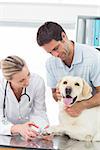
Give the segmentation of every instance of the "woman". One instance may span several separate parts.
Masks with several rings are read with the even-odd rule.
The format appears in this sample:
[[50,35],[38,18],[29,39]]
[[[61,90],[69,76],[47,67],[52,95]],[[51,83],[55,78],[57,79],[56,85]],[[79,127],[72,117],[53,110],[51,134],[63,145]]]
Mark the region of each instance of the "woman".
[[17,56],[8,56],[8,57],[1,61],[1,69],[4,77],[5,78],[0,81],[0,134],[4,135],[8,135],[19,134],[25,138],[26,140],[30,140],[38,135],[38,132],[37,132],[31,128],[30,127],[30,126],[34,126],[34,124],[40,124],[45,122],[45,127],[48,123],[48,121],[46,113],[45,98],[45,87],[44,82],[42,78],[36,74],[31,75],[25,61]]

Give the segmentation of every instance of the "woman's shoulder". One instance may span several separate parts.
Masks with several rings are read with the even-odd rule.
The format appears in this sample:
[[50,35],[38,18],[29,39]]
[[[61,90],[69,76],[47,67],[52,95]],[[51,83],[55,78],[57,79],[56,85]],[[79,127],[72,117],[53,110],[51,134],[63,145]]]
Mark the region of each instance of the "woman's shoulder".
[[30,87],[38,88],[36,87],[40,88],[38,87],[44,87],[45,85],[44,79],[39,75],[35,73],[31,73],[30,80],[30,85],[29,83]]
[[43,79],[39,74],[35,73],[31,73],[31,77],[30,75],[31,80],[36,81],[34,82],[39,81],[45,81]]

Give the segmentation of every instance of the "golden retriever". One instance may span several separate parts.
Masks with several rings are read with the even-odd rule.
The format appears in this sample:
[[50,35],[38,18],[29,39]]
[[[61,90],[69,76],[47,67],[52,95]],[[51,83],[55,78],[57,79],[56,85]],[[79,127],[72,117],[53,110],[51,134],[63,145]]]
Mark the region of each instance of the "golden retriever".
[[84,100],[88,100],[92,96],[91,91],[92,93],[92,89],[86,82],[86,81],[79,77],[71,76],[65,76],[58,84],[57,86],[62,96],[62,99],[58,101],[59,105],[59,125],[55,126],[51,126],[47,129],[47,133],[52,133],[55,135],[60,135],[64,134],[68,135],[72,138],[79,140],[86,141],[100,141],[100,107],[90,108],[92,109],[86,109],[77,117],[72,117],[69,115],[67,113],[64,109],[66,105],[74,105],[76,102]]

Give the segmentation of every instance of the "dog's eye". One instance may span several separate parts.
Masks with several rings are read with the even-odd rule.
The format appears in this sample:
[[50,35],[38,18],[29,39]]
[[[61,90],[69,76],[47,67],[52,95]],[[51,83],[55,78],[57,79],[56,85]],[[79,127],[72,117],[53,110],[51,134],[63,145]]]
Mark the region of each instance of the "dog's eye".
[[76,86],[80,86],[78,82],[75,83]]
[[67,81],[64,81],[63,84],[67,84]]

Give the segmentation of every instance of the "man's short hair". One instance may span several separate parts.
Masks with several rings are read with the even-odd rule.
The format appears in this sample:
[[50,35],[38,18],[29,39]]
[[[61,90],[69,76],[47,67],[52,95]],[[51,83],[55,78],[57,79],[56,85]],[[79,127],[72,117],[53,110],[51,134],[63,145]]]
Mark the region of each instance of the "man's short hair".
[[64,29],[58,24],[54,22],[46,22],[41,26],[40,27],[38,30],[37,35],[37,42],[39,46],[44,46],[42,45],[49,43],[52,39],[53,41],[53,39],[57,41],[61,41],[62,40],[62,36],[61,33],[64,32],[65,33]]

